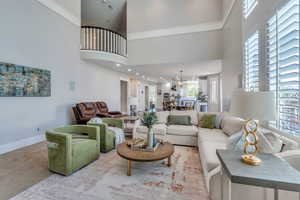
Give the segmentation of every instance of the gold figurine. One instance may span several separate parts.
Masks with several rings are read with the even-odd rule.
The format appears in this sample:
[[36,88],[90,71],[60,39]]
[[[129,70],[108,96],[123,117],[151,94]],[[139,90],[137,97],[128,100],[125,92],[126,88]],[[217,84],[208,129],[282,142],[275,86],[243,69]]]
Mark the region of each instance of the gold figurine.
[[[261,164],[262,160],[257,157],[256,156],[256,155],[258,151],[258,141],[259,139],[257,135],[258,123],[253,120],[248,120],[244,126],[245,140],[244,151],[245,155],[242,155],[242,161],[246,163],[247,164],[256,166]],[[253,149],[250,151],[250,148]],[[254,147],[256,149],[254,150],[253,150]]]

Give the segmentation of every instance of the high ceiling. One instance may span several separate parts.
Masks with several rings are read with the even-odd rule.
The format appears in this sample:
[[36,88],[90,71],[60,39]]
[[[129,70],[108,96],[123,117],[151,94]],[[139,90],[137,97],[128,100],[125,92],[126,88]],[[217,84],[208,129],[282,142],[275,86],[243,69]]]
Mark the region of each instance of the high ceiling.
[[81,3],[81,20],[82,25],[96,26],[109,29],[118,32],[123,35],[126,35],[127,30],[126,29],[127,25],[126,6],[126,0],[82,0]]
[[171,28],[181,26],[185,26],[204,23],[218,21],[222,19],[222,0],[128,0],[128,33],[140,32],[152,30]]

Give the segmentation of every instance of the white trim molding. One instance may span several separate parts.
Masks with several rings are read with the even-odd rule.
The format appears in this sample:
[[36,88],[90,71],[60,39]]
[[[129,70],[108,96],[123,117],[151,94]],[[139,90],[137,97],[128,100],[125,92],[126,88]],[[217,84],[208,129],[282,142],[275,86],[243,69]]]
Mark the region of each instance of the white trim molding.
[[128,58],[126,57],[120,56],[120,55],[108,52],[101,51],[85,50],[80,50],[81,58],[83,59],[95,61],[99,63],[100,62],[104,62],[101,64],[106,65],[114,64],[118,63],[123,65],[127,65],[128,63]]
[[62,16],[69,21],[74,24],[78,26],[81,26],[81,19],[70,12],[64,8],[56,2],[53,0],[37,0],[38,2],[51,10]]
[[130,40],[136,40],[141,39],[152,38],[168,36],[191,33],[202,32],[212,31],[221,30],[223,26],[222,21],[218,21],[216,22],[204,23],[200,24],[185,26],[181,26],[163,29],[152,30],[148,31],[131,33],[128,33],[127,39]]
[[229,8],[225,14],[225,16],[223,16],[223,18],[222,25],[223,23],[222,27],[223,29],[227,21],[228,20],[231,13],[233,9],[234,5],[236,1],[237,0],[232,0]]
[[10,143],[2,145],[0,145],[0,155],[14,150],[18,149],[34,144],[44,141],[45,141],[45,135],[43,134],[41,135],[36,136],[28,138],[27,138]]
[[128,33],[127,38],[129,40],[136,40],[143,39],[160,37],[176,35],[182,34],[195,33],[200,32],[215,31],[222,30],[224,27],[231,13],[233,8],[236,1],[237,0],[232,0],[230,4],[229,8],[225,13],[222,20],[214,22],[204,23],[186,26],[171,27],[171,28],[152,30],[148,31],[138,32]]

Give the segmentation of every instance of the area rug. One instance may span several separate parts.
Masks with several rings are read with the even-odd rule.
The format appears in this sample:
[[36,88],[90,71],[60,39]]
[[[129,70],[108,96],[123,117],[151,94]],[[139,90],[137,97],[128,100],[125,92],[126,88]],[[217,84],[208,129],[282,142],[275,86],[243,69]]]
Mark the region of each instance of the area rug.
[[119,157],[115,151],[101,155],[99,159],[82,169],[67,177],[55,174],[42,181],[14,197],[10,200],[157,200],[209,200],[209,196],[205,186],[204,179],[200,163],[198,150],[196,148],[176,146],[175,151],[172,157],[172,167],[167,167],[165,161],[154,162],[150,163],[141,163],[133,162],[132,167],[132,176],[126,176],[127,163],[124,159]]

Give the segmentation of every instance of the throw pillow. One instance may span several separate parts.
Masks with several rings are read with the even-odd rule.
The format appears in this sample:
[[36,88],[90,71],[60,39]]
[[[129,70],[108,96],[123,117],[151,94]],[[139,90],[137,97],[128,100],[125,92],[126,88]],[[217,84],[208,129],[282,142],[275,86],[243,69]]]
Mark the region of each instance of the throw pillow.
[[222,121],[221,124],[221,125],[223,132],[229,136],[230,136],[235,133],[241,130],[244,124],[245,124],[245,120],[242,119],[237,117],[229,116],[225,116]]
[[170,112],[170,115],[175,115],[180,116],[178,115],[183,116],[181,115],[186,116],[187,116],[187,115],[191,117],[191,123],[196,126],[198,125],[198,116],[197,111],[193,110],[189,110],[183,111],[174,110]]
[[203,116],[200,121],[200,124],[201,128],[206,128],[213,129],[215,126],[216,115],[210,114],[207,114],[203,115]]
[[218,114],[216,115],[215,126],[216,129],[221,129],[221,123],[224,117],[223,113]]
[[188,115],[169,115],[168,118],[168,125],[185,125],[187,126],[192,125],[191,121],[191,117]]
[[[280,152],[282,142],[279,138],[272,134],[265,134],[259,131],[257,133],[259,139],[258,142],[258,152],[261,153],[276,153]],[[245,136],[242,130],[238,132],[231,135],[227,143],[227,148],[230,149],[238,151],[244,151],[245,140]],[[250,152],[255,150],[255,147],[249,148]]]
[[269,132],[265,133],[262,133],[268,140],[270,143],[272,147],[273,151],[273,153],[277,153],[281,152],[283,144],[283,142],[278,135],[273,133],[274,132]]
[[231,149],[231,150],[235,149],[235,148],[237,144],[240,140],[243,135],[244,134],[242,130],[240,131],[239,131],[233,134],[229,137],[226,145],[227,147],[227,149]]
[[101,118],[97,117],[91,119],[87,122],[90,123],[102,123],[103,122]]
[[281,139],[283,143],[281,151],[284,152],[284,151],[297,150],[299,145],[297,142],[291,139],[284,136],[280,136],[280,140]]
[[272,134],[279,138],[282,142],[281,152],[292,150],[294,150],[298,149],[299,143],[294,140],[285,136],[280,134],[281,133],[277,133],[269,129],[265,128],[260,128],[260,131],[264,133],[265,134]]

